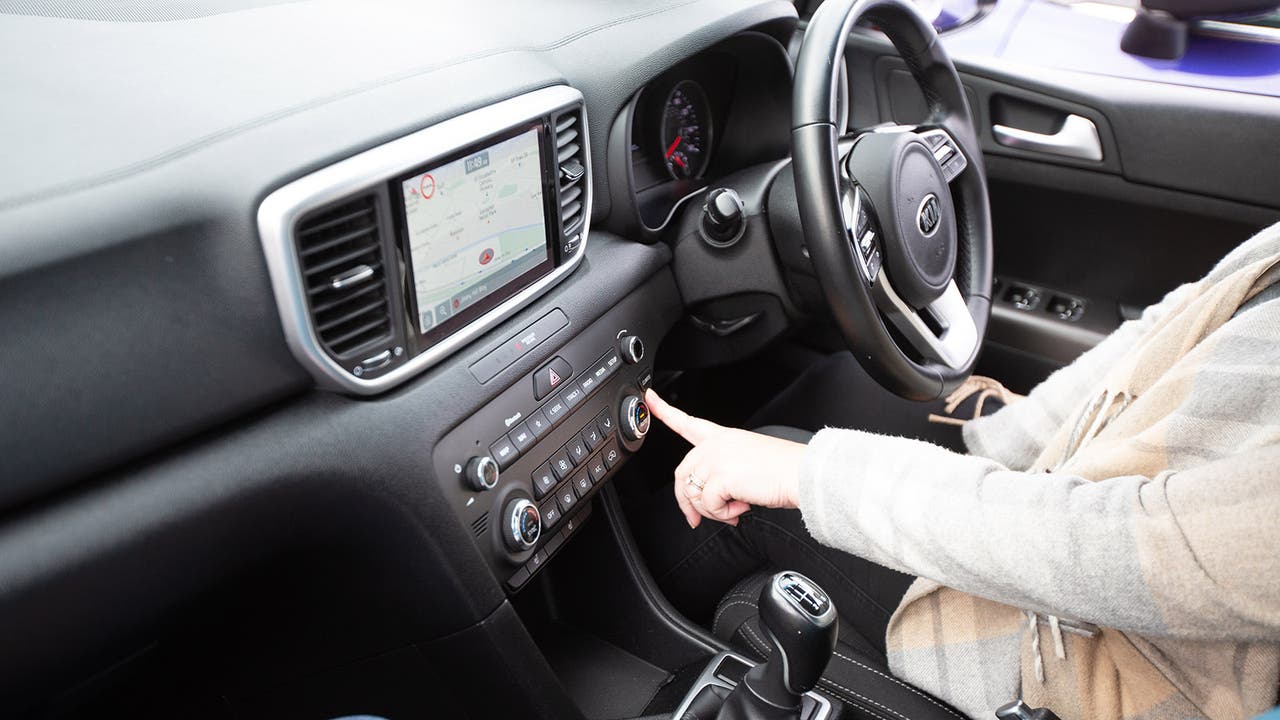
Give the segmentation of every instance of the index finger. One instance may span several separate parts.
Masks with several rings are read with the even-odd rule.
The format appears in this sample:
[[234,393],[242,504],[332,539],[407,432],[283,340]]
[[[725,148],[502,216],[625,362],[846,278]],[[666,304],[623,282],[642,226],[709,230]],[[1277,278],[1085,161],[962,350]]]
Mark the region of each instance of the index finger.
[[653,415],[686,440],[696,446],[705,440],[714,432],[720,429],[720,426],[710,421],[692,416],[666,402],[654,390],[648,389],[645,395],[645,399]]

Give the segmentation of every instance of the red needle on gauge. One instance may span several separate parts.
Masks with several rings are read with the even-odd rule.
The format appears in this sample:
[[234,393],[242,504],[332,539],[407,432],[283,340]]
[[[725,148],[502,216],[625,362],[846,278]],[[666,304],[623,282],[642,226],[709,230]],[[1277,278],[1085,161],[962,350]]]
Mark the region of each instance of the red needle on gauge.
[[671,144],[665,152],[664,159],[670,159],[683,139],[683,136],[677,136],[675,140]]

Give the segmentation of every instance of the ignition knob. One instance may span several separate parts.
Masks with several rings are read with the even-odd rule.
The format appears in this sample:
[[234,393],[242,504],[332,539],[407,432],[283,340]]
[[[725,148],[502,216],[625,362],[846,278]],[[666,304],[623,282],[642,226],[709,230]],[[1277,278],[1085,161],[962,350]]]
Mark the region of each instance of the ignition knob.
[[620,412],[622,432],[629,440],[638,441],[646,435],[650,426],[651,418],[648,406],[640,397],[630,395],[623,399]]
[[643,343],[638,336],[628,334],[622,336],[619,340],[619,352],[626,363],[631,364],[637,364],[643,359],[645,350]]
[[541,528],[541,520],[540,513],[536,505],[528,499],[521,498],[513,501],[508,505],[508,521],[505,540],[510,549],[517,552],[529,550],[535,546],[540,536]]
[[485,491],[493,489],[497,485],[499,478],[499,467],[497,462],[488,455],[471,458],[465,466],[464,475],[467,482],[472,488],[478,491]]

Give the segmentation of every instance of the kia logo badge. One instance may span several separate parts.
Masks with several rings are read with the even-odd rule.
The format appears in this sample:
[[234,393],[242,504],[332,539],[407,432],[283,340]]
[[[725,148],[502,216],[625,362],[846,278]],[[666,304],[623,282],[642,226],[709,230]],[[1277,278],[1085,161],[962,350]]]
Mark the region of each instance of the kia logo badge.
[[941,215],[940,202],[935,194],[929,193],[920,204],[917,214],[917,223],[919,231],[926,237],[933,235],[940,225]]

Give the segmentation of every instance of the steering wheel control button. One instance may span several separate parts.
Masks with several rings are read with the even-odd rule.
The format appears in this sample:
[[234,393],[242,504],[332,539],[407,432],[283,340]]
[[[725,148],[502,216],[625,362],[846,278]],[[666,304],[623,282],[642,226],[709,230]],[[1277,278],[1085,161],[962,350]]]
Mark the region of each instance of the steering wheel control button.
[[478,491],[485,491],[493,489],[497,485],[500,475],[500,469],[498,463],[489,456],[478,456],[470,459],[467,463],[464,470],[464,476],[469,486]]
[[602,434],[607,437],[615,430],[615,423],[607,407],[596,417],[596,423]]
[[536,439],[542,436],[551,429],[552,424],[541,410],[535,410],[530,415],[526,423]]
[[643,400],[636,396],[630,395],[623,399],[620,414],[622,421],[622,432],[629,440],[636,441],[641,440],[647,433],[650,426],[651,418],[648,406]]
[[745,204],[737,193],[732,188],[715,188],[707,194],[700,221],[699,230],[704,240],[713,247],[726,248],[736,244],[744,234],[746,225]]
[[505,469],[511,465],[519,456],[519,452],[515,444],[509,437],[504,435],[494,442],[490,447],[490,454],[492,458],[496,460],[501,469]]
[[526,422],[518,425],[510,432],[508,436],[513,442],[520,453],[524,453],[536,443],[536,438]]
[[512,501],[508,506],[507,517],[508,517],[506,541],[511,549],[518,552],[531,549],[536,545],[541,533],[541,515],[536,505],[528,499],[521,498]]
[[560,522],[562,515],[555,498],[539,506],[544,528],[550,529]]
[[534,395],[536,400],[540,400],[546,397],[561,386],[572,374],[572,368],[569,363],[562,358],[557,356],[534,373]]
[[540,500],[553,490],[558,480],[549,462],[544,464],[533,473],[531,478],[533,490],[535,498]]
[[628,364],[634,364],[638,363],[643,359],[645,350],[643,342],[638,336],[628,334],[622,336],[619,340],[619,351],[624,361]]

